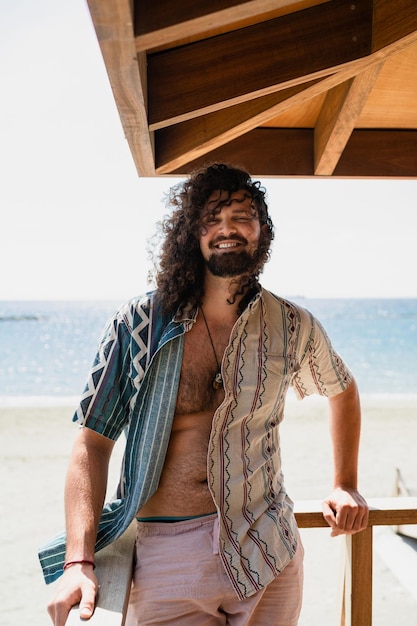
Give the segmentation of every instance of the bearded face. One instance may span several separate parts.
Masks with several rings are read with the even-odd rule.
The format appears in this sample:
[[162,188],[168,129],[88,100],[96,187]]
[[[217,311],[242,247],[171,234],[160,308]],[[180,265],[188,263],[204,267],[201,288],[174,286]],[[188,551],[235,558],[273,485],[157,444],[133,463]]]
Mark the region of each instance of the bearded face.
[[[227,278],[234,277],[244,274],[253,274],[257,271],[259,263],[259,257],[256,250],[251,252],[247,249],[248,243],[245,238],[236,235],[226,238],[220,237],[209,247],[213,248],[217,246],[224,251],[220,253],[216,252],[212,252],[206,260],[206,266],[210,273],[215,276]],[[235,248],[229,244],[237,241],[243,248]],[[226,247],[221,248],[222,244]]]
[[259,243],[261,231],[258,214],[251,197],[246,191],[242,190],[231,194],[221,191],[214,192],[207,202],[207,212],[201,232],[200,241],[200,248],[208,270],[211,274],[221,277],[234,277],[245,274],[255,274],[259,268]]

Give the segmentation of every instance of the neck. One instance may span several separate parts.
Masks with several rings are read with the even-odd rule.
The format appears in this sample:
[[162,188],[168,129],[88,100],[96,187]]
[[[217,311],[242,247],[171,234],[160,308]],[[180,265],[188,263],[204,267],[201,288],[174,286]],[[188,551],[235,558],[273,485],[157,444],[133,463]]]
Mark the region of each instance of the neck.
[[209,319],[219,319],[225,321],[235,321],[238,316],[239,305],[245,294],[237,296],[235,302],[231,303],[234,284],[232,279],[218,277],[207,273],[205,278],[204,289],[203,305],[205,313]]

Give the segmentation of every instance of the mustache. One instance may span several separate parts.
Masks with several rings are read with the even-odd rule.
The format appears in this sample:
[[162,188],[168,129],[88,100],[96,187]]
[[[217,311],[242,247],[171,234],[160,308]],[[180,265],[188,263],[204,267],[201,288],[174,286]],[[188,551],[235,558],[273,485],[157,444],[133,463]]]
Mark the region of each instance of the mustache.
[[220,243],[224,241],[235,241],[244,245],[247,245],[248,241],[245,238],[238,235],[231,235],[227,237],[225,236],[220,236],[218,237],[209,244],[209,248],[211,249],[218,245]]

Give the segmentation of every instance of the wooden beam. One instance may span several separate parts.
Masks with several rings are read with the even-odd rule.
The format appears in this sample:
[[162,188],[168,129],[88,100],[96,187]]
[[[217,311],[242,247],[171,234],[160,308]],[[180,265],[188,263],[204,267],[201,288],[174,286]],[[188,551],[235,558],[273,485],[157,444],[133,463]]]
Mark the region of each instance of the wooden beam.
[[155,158],[157,174],[166,174],[216,149],[264,123],[276,115],[326,90],[325,86],[320,87],[320,83],[327,82],[324,78],[322,81],[314,81],[266,96],[195,119],[160,130],[155,132]]
[[[390,497],[386,498],[372,498],[367,501],[370,509],[368,527],[376,525],[383,525],[390,526],[400,523],[417,523],[417,497]],[[318,500],[303,500],[296,501],[294,510],[297,524],[300,528],[314,528],[329,527],[323,516],[321,504]]]
[[332,174],[349,139],[369,95],[384,63],[377,63],[362,73],[330,90],[327,95],[315,128],[315,175],[328,175]]
[[417,130],[371,130],[359,129],[354,131],[339,162],[334,171],[334,176],[367,177],[382,177],[417,178]]
[[346,0],[334,0],[325,4],[216,37],[215,40],[206,40],[148,56],[149,123],[153,130],[203,114],[265,95],[286,87],[330,74],[343,65],[369,54],[371,47],[372,21],[372,0],[360,0],[354,3]]
[[372,51],[374,52],[405,38],[410,35],[412,36],[417,30],[417,4],[415,0],[374,0],[373,36],[372,47]]
[[208,2],[204,0],[157,0],[136,0],[134,4],[135,36],[135,43],[137,51],[148,51],[181,45],[241,28],[330,1],[331,0],[212,0]]
[[147,99],[146,88],[146,73],[143,55],[138,57],[134,46],[133,19],[129,0],[113,0],[109,2],[103,2],[95,0],[87,0],[102,53],[125,134],[127,139],[139,174],[146,176],[155,176],[153,145],[153,138],[148,128],[146,105]]
[[[207,162],[224,161],[243,165],[253,176],[293,176],[310,177],[314,176],[314,131],[310,129],[290,129],[260,128],[252,131],[194,161],[170,173],[187,176],[194,168],[203,166]],[[333,174],[342,177],[384,177],[417,178],[417,131],[398,130],[354,130]]]
[[345,578],[343,616],[342,626],[372,626],[372,585],[373,529],[371,525],[363,531],[352,536],[345,536],[345,543],[346,549],[345,560]]
[[313,146],[314,134],[312,129],[275,129],[263,128],[253,130],[198,159],[193,161],[182,167],[177,169],[172,173],[176,175],[187,175],[194,169],[211,162],[229,162],[244,167],[254,176],[314,176]]

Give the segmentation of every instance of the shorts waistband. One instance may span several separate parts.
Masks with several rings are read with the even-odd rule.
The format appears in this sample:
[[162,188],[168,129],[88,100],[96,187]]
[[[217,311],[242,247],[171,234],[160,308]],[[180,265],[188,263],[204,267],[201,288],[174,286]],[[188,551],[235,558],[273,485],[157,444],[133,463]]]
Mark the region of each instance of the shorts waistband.
[[213,524],[217,519],[217,513],[213,513],[187,519],[181,519],[178,521],[173,521],[167,522],[157,518],[150,518],[155,521],[150,521],[149,519],[137,518],[138,530],[148,535],[170,535],[179,534],[191,531],[202,526]]
[[190,516],[181,516],[177,517],[171,516],[142,517],[136,517],[136,521],[145,523],[150,522],[154,523],[157,522],[170,523],[174,523],[207,517],[211,515],[215,514],[215,512],[210,512],[212,513]]

